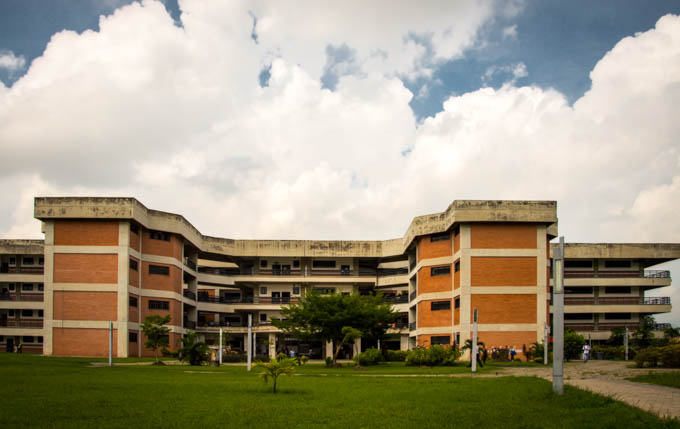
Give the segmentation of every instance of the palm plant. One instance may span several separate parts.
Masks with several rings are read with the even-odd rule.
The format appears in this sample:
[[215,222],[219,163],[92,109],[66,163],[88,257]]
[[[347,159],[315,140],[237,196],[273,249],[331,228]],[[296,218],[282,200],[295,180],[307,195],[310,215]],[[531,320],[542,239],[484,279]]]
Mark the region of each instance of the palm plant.
[[180,360],[184,362],[188,361],[191,366],[200,366],[203,362],[207,362],[209,358],[209,346],[203,342],[198,341],[196,332],[192,331],[188,331],[186,335],[181,340],[182,346],[178,353]]
[[[473,346],[472,341],[471,339],[467,339],[461,348],[461,352],[463,352],[467,350],[472,350]],[[485,343],[481,341],[477,341],[477,344],[478,350],[481,349],[483,350],[485,347]]]
[[269,362],[257,361],[254,366],[254,368],[262,368],[260,375],[267,384],[270,377],[273,381],[273,393],[276,393],[277,380],[280,375],[290,375],[296,365],[295,359],[285,357],[275,358]]

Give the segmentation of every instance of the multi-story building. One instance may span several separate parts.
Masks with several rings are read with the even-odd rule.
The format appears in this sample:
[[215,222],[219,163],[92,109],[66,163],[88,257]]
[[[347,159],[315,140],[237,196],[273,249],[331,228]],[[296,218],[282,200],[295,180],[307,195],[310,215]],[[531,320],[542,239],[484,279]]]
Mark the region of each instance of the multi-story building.
[[[35,218],[42,220],[44,240],[0,240],[0,289],[0,348],[9,349],[21,342],[25,350],[51,355],[105,356],[108,352],[109,322],[113,322],[115,356],[148,356],[139,324],[150,314],[170,315],[170,344],[175,346],[187,329],[198,331],[209,342],[215,342],[221,328],[234,349],[247,349],[247,319],[252,316],[255,336],[252,346],[256,354],[273,354],[283,346],[318,358],[331,353],[333,344],[305,344],[284,335],[270,323],[284,307],[312,290],[320,293],[383,294],[402,317],[390,329],[389,348],[407,349],[420,345],[463,343],[471,337],[473,308],[478,310],[479,337],[489,348],[510,346],[520,349],[543,339],[545,325],[550,323],[550,240],[557,235],[556,203],[551,201],[454,201],[444,212],[415,218],[402,238],[382,241],[241,240],[204,236],[181,215],[151,210],[132,198],[35,198]],[[644,268],[680,257],[680,244],[601,245],[597,244],[569,244],[566,251],[566,323],[596,340],[607,337],[611,328],[625,323],[633,330],[642,315],[671,311],[668,298],[644,298],[644,290],[671,285],[668,272],[649,271]],[[364,340],[360,349],[376,346]]]

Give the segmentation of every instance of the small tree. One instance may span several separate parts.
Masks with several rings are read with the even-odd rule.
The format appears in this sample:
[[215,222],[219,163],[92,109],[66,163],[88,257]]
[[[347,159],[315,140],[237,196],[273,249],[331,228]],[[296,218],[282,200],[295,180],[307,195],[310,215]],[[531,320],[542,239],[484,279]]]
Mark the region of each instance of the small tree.
[[171,315],[162,316],[158,315],[151,315],[147,316],[142,326],[142,331],[147,339],[144,346],[154,351],[155,361],[155,365],[163,364],[158,361],[158,349],[162,347],[167,347],[169,344],[169,336],[170,328],[163,326],[171,322]]
[[641,322],[640,327],[633,335],[633,341],[636,347],[639,349],[645,348],[650,346],[654,337],[652,332],[654,329],[656,324],[655,319],[651,316],[644,316]]
[[612,328],[610,337],[607,341],[607,345],[612,346],[622,346],[624,343],[625,328]]
[[199,366],[204,362],[208,362],[210,353],[209,347],[205,342],[198,342],[197,333],[193,331],[188,331],[186,335],[181,340],[182,346],[178,352],[178,355],[181,361],[186,362],[188,361],[191,366]]
[[664,329],[664,337],[668,339],[680,337],[680,328],[674,328],[670,326]]
[[566,329],[564,336],[564,356],[567,361],[571,359],[578,359],[583,349],[585,342],[585,338],[574,331],[570,329]]
[[296,365],[296,361],[294,359],[286,357],[279,358],[275,358],[269,362],[258,361],[254,363],[254,368],[261,368],[260,375],[263,379],[266,384],[270,377],[273,381],[273,393],[276,393],[277,380],[280,375],[290,375]]

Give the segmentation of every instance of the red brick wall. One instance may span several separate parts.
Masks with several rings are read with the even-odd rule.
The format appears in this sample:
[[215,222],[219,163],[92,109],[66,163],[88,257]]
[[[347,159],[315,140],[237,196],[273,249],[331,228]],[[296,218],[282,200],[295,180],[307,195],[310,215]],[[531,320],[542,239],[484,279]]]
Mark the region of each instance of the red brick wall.
[[58,220],[54,222],[54,245],[77,245],[100,246],[118,246],[119,226],[118,221],[79,220]]
[[129,294],[130,298],[131,297],[137,298],[137,303],[138,307],[132,307],[128,305],[128,320],[131,322],[139,323],[139,308],[142,304],[140,301],[138,296],[134,294]]
[[[478,323],[483,324],[519,324],[536,323],[537,313],[537,296],[534,294],[471,294],[471,309],[478,308]],[[470,321],[472,324],[472,318],[470,315]]]
[[[137,258],[131,257],[129,259],[137,262],[138,271],[128,268],[129,274],[128,279],[130,285],[137,287],[139,287],[139,271],[142,267],[139,260]],[[129,268],[129,264],[128,262],[128,266]]]
[[[142,306],[142,323],[146,318],[148,316],[154,314],[162,316],[170,314],[171,316],[171,320],[168,326],[172,325],[177,326],[182,326],[183,317],[182,310],[182,303],[174,299],[168,298],[142,297],[142,301],[137,304]],[[165,301],[169,301],[169,310],[161,310],[149,309],[149,300]]]
[[535,224],[510,223],[475,223],[471,225],[471,248],[501,249],[514,249],[519,248],[524,249],[537,247],[537,230]]
[[150,230],[144,229],[142,233],[143,234],[142,241],[142,253],[159,256],[173,257],[176,259],[181,261],[182,249],[183,244],[181,238],[174,234],[171,234],[170,241],[159,240],[151,239],[150,234]]
[[[101,357],[108,356],[109,338],[109,329],[103,329],[62,328],[53,328],[53,355],[60,356],[93,356]],[[117,330],[113,329],[113,355],[117,356]]]
[[[144,262],[141,264],[142,274],[142,284],[144,289],[153,289],[158,290],[173,291],[177,293],[182,293],[182,276],[181,271],[179,268],[165,264]],[[149,265],[153,265],[169,267],[169,275],[155,274],[149,274]]]
[[118,254],[66,254],[54,253],[54,283],[106,283],[115,284],[118,280],[117,272],[118,268]]
[[471,286],[537,286],[537,262],[536,257],[471,257]]
[[[418,303],[417,314],[418,319],[417,324],[418,328],[428,327],[451,326],[452,317],[451,310],[441,310],[431,311],[431,301],[422,301]],[[433,300],[436,301],[452,301],[450,300]],[[451,307],[454,306],[452,302]]]
[[427,266],[420,269],[417,274],[417,290],[418,294],[447,291],[452,291],[452,278],[451,274],[447,275],[440,275],[432,277],[431,274],[431,267]]
[[[479,340],[484,342],[487,349],[491,349],[492,347],[505,348],[506,346],[513,347],[521,353],[523,344],[528,349],[533,342],[537,341],[537,335],[535,331],[509,331],[505,332],[481,331],[478,335]],[[470,333],[470,338],[472,337],[472,333]]]
[[431,242],[429,235],[428,236],[419,237],[417,246],[418,262],[424,259],[428,259],[448,256],[452,255],[452,244],[451,239],[447,240]]
[[53,318],[56,320],[95,320],[100,321],[117,320],[117,292],[92,292],[70,291],[54,291],[53,296]]

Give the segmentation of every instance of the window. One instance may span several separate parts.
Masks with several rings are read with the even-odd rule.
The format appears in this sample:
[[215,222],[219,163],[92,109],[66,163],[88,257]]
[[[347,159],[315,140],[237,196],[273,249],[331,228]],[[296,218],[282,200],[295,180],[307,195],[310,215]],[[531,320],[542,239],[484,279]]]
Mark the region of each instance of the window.
[[593,292],[593,288],[591,287],[581,287],[569,286],[565,286],[564,289],[564,293],[567,294],[592,294]]
[[44,285],[43,283],[39,283],[38,286],[38,291],[44,291]]
[[454,304],[454,308],[460,308],[460,299],[458,296],[456,299],[455,297]]
[[9,283],[8,287],[10,291],[14,291],[15,289],[15,284],[13,283]]
[[25,265],[33,265],[35,262],[33,257],[24,257],[22,261],[22,264]]
[[460,233],[460,229],[459,225],[456,225],[453,230],[453,233],[454,237],[459,235]]
[[260,268],[266,268],[267,266],[267,260],[260,260]]
[[633,291],[631,287],[621,286],[612,286],[610,287],[605,287],[605,294],[629,294]]
[[0,343],[4,343],[5,342],[4,337],[5,336],[0,335]]
[[592,269],[593,267],[593,261],[591,260],[585,260],[571,259],[569,260],[565,260],[564,264],[565,268],[585,268]]
[[33,343],[34,341],[34,337],[32,336],[23,336],[22,338],[22,342],[25,343]]
[[451,305],[450,301],[446,300],[448,301],[437,301],[431,302],[431,311],[448,310],[450,310],[451,306]]
[[170,241],[170,234],[166,232],[160,231],[151,230],[150,233],[150,238],[155,240]]
[[431,345],[450,345],[450,336],[446,335],[447,336],[431,336]]
[[15,310],[13,309],[9,309],[8,312],[9,317],[14,317],[15,315]]
[[444,266],[440,267],[432,267],[431,270],[431,277],[445,275],[449,275],[450,273],[450,266]]
[[137,235],[139,235],[139,226],[135,224],[131,224],[130,229],[131,232]]
[[450,233],[446,232],[443,233],[433,234],[430,237],[430,241],[433,242],[441,241],[445,241],[450,239]]
[[160,310],[169,310],[169,302],[167,301],[150,300],[148,304],[149,308],[149,309]]
[[605,260],[604,264],[605,268],[631,268],[631,261],[629,260]]
[[604,315],[604,319],[607,320],[627,320],[631,319],[631,313],[605,313]]
[[39,265],[42,265],[40,266],[44,265],[44,257],[40,257],[39,260]]
[[592,321],[592,313],[565,313],[564,315],[564,319],[567,320],[585,320]]
[[136,271],[138,270],[138,263],[136,260],[130,259],[129,262],[129,268]]
[[169,275],[169,267],[165,266],[149,265],[149,274]]
[[459,272],[460,270],[460,260],[459,260],[455,262],[455,272]]
[[312,263],[312,267],[315,268],[335,268],[336,266],[336,261],[334,260],[314,260]]
[[314,290],[318,293],[322,295],[331,294],[335,293],[335,288],[315,288]]
[[298,260],[294,260],[293,263],[293,268],[300,268],[300,261]]
[[298,286],[294,286],[293,289],[293,294],[295,295],[299,295],[300,293],[300,287]]
[[260,295],[266,295],[267,293],[267,287],[260,287]]
[[27,283],[22,285],[22,291],[33,291],[33,284]]
[[24,317],[33,317],[33,310],[27,309],[23,309],[21,312],[21,316]]
[[267,314],[265,313],[260,313],[260,322],[266,322],[267,320]]
[[38,336],[37,338],[37,342],[39,343],[43,343],[43,336]]
[[135,332],[129,332],[129,342],[136,343],[138,340],[138,334]]
[[14,257],[10,257],[9,260],[9,265],[16,265],[16,258]]
[[38,317],[43,318],[44,316],[44,310],[38,310]]
[[133,296],[129,296],[129,306],[132,307],[138,307],[138,300],[137,298]]

